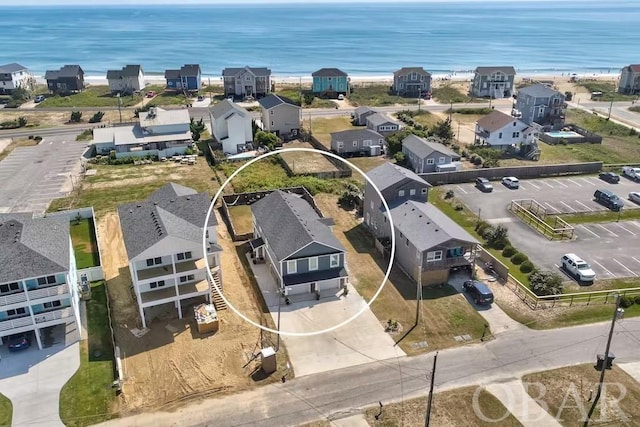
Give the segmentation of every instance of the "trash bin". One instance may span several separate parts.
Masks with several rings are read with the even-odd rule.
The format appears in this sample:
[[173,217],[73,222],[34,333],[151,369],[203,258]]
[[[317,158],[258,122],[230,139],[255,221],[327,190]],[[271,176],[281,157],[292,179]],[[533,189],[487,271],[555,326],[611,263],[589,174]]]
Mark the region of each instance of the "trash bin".
[[615,355],[613,353],[609,353],[605,364],[605,355],[603,354],[598,354],[597,356],[596,369],[598,370],[602,370],[603,368],[608,369],[612,369],[613,360],[615,359]]

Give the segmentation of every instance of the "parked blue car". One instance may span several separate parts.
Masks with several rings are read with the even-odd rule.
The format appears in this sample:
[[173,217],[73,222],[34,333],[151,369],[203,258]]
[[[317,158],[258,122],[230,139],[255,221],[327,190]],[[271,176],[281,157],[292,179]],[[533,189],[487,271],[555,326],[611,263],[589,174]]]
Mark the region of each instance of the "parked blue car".
[[8,340],[8,345],[9,351],[14,352],[26,349],[30,347],[30,340],[24,332],[23,334],[18,334],[10,336]]

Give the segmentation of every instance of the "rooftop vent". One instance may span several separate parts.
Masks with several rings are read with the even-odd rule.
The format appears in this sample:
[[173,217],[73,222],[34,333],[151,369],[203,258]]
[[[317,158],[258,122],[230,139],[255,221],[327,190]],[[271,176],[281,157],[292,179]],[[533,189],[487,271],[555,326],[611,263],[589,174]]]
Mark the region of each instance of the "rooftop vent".
[[141,204],[137,204],[137,207],[140,208],[143,206]]

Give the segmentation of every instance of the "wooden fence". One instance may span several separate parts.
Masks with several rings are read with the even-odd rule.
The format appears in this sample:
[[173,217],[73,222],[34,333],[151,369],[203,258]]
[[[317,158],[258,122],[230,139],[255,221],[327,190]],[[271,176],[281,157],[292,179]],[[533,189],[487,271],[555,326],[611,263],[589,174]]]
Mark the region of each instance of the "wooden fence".
[[569,240],[573,239],[575,228],[569,224],[557,215],[549,217],[544,206],[532,199],[525,199],[521,200],[512,200],[509,205],[508,210],[518,217],[526,224],[546,237],[551,240]]

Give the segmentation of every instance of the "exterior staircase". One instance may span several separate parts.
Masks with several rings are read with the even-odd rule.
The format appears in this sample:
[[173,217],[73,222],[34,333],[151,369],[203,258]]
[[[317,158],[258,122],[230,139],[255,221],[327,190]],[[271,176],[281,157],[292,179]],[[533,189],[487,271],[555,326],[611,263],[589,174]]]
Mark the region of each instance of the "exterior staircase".
[[539,160],[541,152],[537,142],[535,139],[530,146],[530,148],[527,154],[526,153],[526,158],[530,160]]
[[[224,300],[221,295],[213,285],[211,285],[211,300],[216,310],[217,311],[226,310],[227,306]],[[220,290],[223,291],[221,279],[218,271],[213,271],[212,273],[215,283]]]

